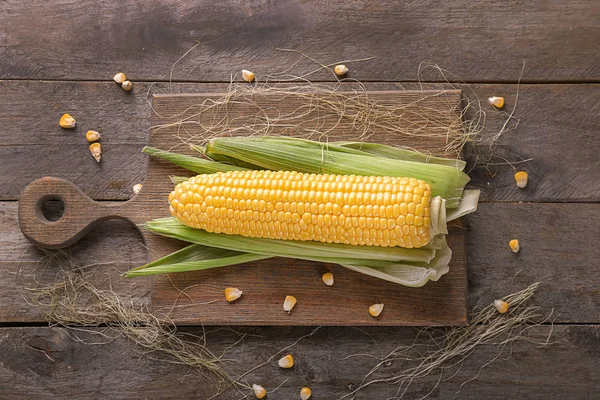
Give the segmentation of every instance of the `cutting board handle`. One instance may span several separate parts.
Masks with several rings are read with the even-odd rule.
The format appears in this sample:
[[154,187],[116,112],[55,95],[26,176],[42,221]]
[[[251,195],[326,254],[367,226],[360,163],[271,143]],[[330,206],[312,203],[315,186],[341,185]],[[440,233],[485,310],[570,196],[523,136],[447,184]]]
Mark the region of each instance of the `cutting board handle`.
[[[71,182],[60,178],[52,177],[45,177],[36,180],[29,184],[24,190],[19,201],[18,216],[21,229],[24,235],[31,241],[41,247],[48,248],[62,248],[71,245],[82,237],[99,222],[108,219],[119,218],[129,220],[135,223],[136,215],[139,215],[139,204],[136,212],[136,198],[126,202],[96,202],[90,198]],[[44,204],[50,200],[62,201],[64,212],[56,221],[47,220],[43,210]]]

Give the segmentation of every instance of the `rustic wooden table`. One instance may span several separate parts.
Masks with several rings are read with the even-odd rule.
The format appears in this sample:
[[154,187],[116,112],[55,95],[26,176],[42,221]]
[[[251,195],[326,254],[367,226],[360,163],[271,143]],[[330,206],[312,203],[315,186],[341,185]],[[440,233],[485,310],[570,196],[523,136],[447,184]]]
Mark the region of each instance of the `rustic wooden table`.
[[[128,200],[133,184],[144,181],[147,159],[139,152],[148,139],[150,123],[147,94],[223,91],[231,73],[247,67],[260,75],[284,69],[298,59],[297,54],[281,52],[275,48],[299,49],[325,62],[375,56],[373,62],[351,63],[351,77],[370,83],[373,88],[414,88],[420,62],[436,62],[466,82],[457,86],[484,99],[497,94],[505,97],[510,111],[517,100],[517,81],[525,61],[515,117],[520,118],[517,128],[498,139],[496,154],[509,160],[534,159],[522,166],[530,173],[530,185],[523,191],[515,187],[510,166],[498,166],[493,177],[481,169],[473,170],[473,187],[482,188],[482,203],[477,213],[468,217],[469,308],[487,305],[496,298],[542,281],[534,302],[555,315],[554,327],[546,324],[532,328],[532,337],[543,340],[552,328],[554,344],[543,348],[527,342],[516,342],[509,360],[499,360],[484,369],[475,380],[461,388],[457,398],[480,399],[597,399],[600,388],[600,247],[595,243],[600,237],[600,108],[600,5],[596,0],[504,2],[454,0],[449,2],[421,1],[390,2],[378,0],[311,3],[301,1],[205,2],[68,1],[5,1],[0,5],[0,268],[0,398],[208,398],[213,389],[184,368],[145,358],[123,338],[100,345],[83,345],[62,329],[48,326],[37,312],[24,301],[13,271],[32,271],[43,253],[25,240],[18,227],[17,202],[20,192],[31,181],[46,174],[67,178],[96,200]],[[300,341],[295,351],[298,365],[292,372],[269,365],[250,376],[270,389],[290,377],[269,399],[296,399],[300,385],[311,385],[315,399],[335,399],[357,386],[374,361],[369,357],[344,358],[351,353],[384,354],[401,344],[411,344],[416,333],[412,328],[379,328],[323,327],[309,340]],[[71,254],[82,263],[113,263],[98,270],[93,280],[101,286],[110,280],[115,291],[139,305],[149,297],[147,280],[123,281],[117,273],[144,262],[147,252],[134,228],[121,221],[107,221],[71,248]],[[239,328],[249,336],[230,356],[240,359],[239,373],[310,332],[313,328]],[[431,398],[453,398],[461,383],[477,375],[483,362],[496,356],[497,348],[489,345],[476,351],[452,380],[442,383],[430,394]],[[82,131],[89,127],[103,132],[104,159],[99,165],[90,157]],[[207,335],[210,346],[218,351],[238,339],[234,332],[221,330]],[[498,132],[506,117],[484,104],[487,116],[484,134],[488,137]],[[416,399],[429,394],[438,376],[415,382],[405,396]],[[83,121],[74,132],[57,129],[58,117],[68,111]],[[125,71],[136,87],[127,95],[110,80],[117,71]],[[394,388],[375,386],[365,390],[359,398],[386,399],[395,393]],[[509,238],[519,237],[523,250],[516,256],[506,248]],[[421,78],[432,87],[439,84],[440,75],[428,69]],[[176,60],[198,42],[199,46],[171,69]],[[202,327],[183,327],[187,332],[202,333]],[[331,80],[331,75],[316,74],[312,79]],[[402,367],[391,363],[385,370],[386,374]],[[302,72],[312,68],[301,63]]]

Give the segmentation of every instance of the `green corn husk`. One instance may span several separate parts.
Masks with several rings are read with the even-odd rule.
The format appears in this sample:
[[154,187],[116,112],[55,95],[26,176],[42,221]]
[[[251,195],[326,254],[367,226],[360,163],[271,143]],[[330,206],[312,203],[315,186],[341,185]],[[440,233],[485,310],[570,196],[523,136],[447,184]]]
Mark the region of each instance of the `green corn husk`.
[[246,168],[221,163],[192,156],[169,152],[155,148],[146,146],[142,151],[152,156],[158,157],[189,170],[198,174],[210,174],[220,172],[246,170]]
[[255,254],[205,246],[197,244],[193,244],[160,259],[155,261],[128,271],[123,275],[126,277],[133,277],[164,273],[181,272],[196,270],[200,270],[249,262],[269,258],[269,256]]
[[368,155],[351,154],[340,151],[329,151],[325,148],[316,148],[305,140],[288,138],[284,140],[274,139],[268,137],[248,138],[224,138],[214,139],[207,144],[205,154],[212,158],[222,156],[236,159],[271,170],[291,170],[308,173],[321,173],[408,177],[412,177],[424,180],[432,185],[432,196],[440,196],[447,200],[447,208],[456,208],[462,195],[463,189],[470,179],[467,175],[458,168],[445,165],[419,162],[382,158],[374,162],[373,157]]
[[[465,165],[464,161],[432,157],[408,150],[370,143],[348,142],[321,143],[302,139],[266,137],[262,138],[217,138],[205,148],[198,146],[192,147],[210,157],[213,161],[145,147],[144,152],[164,159],[197,173],[210,173],[252,169],[296,170],[301,172],[401,176],[417,177],[432,183],[434,194],[440,191],[447,195],[457,191],[460,195],[447,201],[435,196],[431,203],[432,241],[426,246],[416,249],[355,246],[305,241],[289,241],[218,234],[190,228],[172,217],[147,222],[146,228],[156,233],[195,244],[148,264],[127,272],[127,277],[205,269],[242,263],[280,256],[339,264],[354,271],[407,286],[418,287],[431,280],[437,280],[448,271],[451,252],[445,241],[446,222],[475,211],[480,191],[462,191],[469,178],[462,171]],[[181,183],[189,178],[183,177],[170,177],[176,183]],[[422,174],[414,173],[418,167]]]

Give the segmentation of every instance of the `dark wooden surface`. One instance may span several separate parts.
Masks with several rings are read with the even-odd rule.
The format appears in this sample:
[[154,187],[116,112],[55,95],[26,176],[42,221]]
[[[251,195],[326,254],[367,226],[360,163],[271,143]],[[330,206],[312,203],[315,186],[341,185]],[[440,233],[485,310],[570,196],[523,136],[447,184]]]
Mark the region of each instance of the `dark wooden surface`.
[[[367,81],[402,81],[368,86],[374,89],[413,88],[420,62],[436,62],[472,84],[456,85],[468,93],[470,89],[483,100],[492,95],[506,96],[508,112],[513,108],[522,62],[526,62],[515,117],[520,118],[518,127],[498,139],[496,154],[513,161],[534,158],[520,167],[530,172],[530,185],[524,191],[514,187],[509,165],[472,171],[473,185],[482,189],[485,203],[467,222],[470,310],[539,280],[543,283],[533,301],[549,312],[554,306],[558,325],[535,328],[535,338],[544,339],[551,328],[556,344],[541,348],[525,341],[515,345],[510,359],[497,361],[479,372],[480,366],[495,355],[496,347],[481,348],[464,365],[457,378],[440,384],[430,398],[547,399],[593,399],[599,391],[599,258],[597,242],[600,201],[598,126],[600,7],[596,1],[474,2],[456,0],[446,3],[419,1],[393,3],[348,1],[341,3],[257,2],[152,3],[118,2],[4,2],[0,8],[0,267],[0,321],[0,398],[209,398],[210,386],[192,376],[182,377],[189,370],[142,357],[138,350],[120,338],[103,345],[82,345],[61,329],[38,326],[41,317],[24,301],[18,288],[24,285],[13,272],[33,270],[42,253],[29,244],[18,229],[16,201],[24,187],[34,179],[50,174],[73,181],[94,200],[124,200],[132,197],[131,186],[145,179],[145,156],[138,152],[148,139],[150,123],[146,94],[154,80],[150,93],[222,91],[231,74],[248,67],[260,75],[287,70],[299,56],[275,51],[276,47],[297,48],[325,62],[374,56],[377,60],[350,64],[350,76]],[[271,388],[291,377],[270,399],[296,398],[300,385],[311,385],[315,399],[338,398],[357,385],[374,362],[369,358],[344,359],[348,354],[360,352],[378,355],[415,339],[412,328],[366,328],[369,337],[355,328],[322,328],[311,341],[301,342],[295,352],[299,365],[291,372],[271,366],[258,370],[252,378]],[[135,228],[122,221],[103,221],[71,249],[72,256],[84,263],[111,263],[97,267],[94,284],[112,288],[136,304],[148,304],[149,280],[121,280],[117,274],[144,261],[147,253]],[[239,328],[250,334],[243,347],[235,347],[232,358],[241,357],[240,369],[297,340],[311,328]],[[104,161],[98,166],[88,153],[82,133],[89,127],[103,132]],[[486,138],[496,134],[504,122],[504,115],[483,104],[487,115]],[[132,93],[125,94],[109,79],[121,69],[136,82]],[[80,126],[74,131],[60,131],[55,123],[63,112],[75,114]],[[235,339],[220,330],[207,339],[215,351],[227,347]],[[430,391],[436,379],[416,383],[406,397],[419,399]],[[395,392],[377,385],[360,398],[387,399]],[[191,82],[168,85],[170,67],[200,38],[200,45],[173,68],[173,80]],[[522,252],[516,256],[507,250],[506,240],[515,234],[522,242]],[[429,88],[442,78],[430,68],[423,76]],[[303,74],[314,68],[303,61],[293,69]],[[478,378],[455,395],[460,383],[478,374]],[[332,80],[332,75],[319,73],[315,79]]]

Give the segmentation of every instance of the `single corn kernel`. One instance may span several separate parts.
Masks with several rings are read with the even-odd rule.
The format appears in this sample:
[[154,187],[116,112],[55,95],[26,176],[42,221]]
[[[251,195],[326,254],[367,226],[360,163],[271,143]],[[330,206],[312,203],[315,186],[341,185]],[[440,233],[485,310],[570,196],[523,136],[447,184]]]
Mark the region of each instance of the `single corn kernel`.
[[248,70],[242,70],[241,72],[243,80],[247,82],[251,82],[254,81],[255,77],[255,73],[252,72]]
[[62,128],[67,129],[71,129],[75,127],[76,125],[76,121],[71,115],[67,114],[63,114],[60,119],[59,123]]
[[95,160],[99,163],[101,160],[101,155],[102,151],[101,148],[101,144],[96,142],[90,145],[89,148],[90,151]]
[[283,304],[283,308],[286,312],[290,313],[291,311],[295,306],[297,302],[297,299],[293,296],[288,296],[290,295],[286,296]]
[[100,140],[101,136],[99,132],[93,130],[89,130],[86,134],[86,138],[88,142],[95,142],[99,140]]
[[328,272],[328,273],[323,274],[322,277],[323,282],[328,286],[332,286],[334,283],[334,279],[333,274]]
[[520,244],[518,240],[517,239],[513,239],[509,241],[509,246],[510,248],[514,253],[518,253],[520,250]]
[[138,184],[133,185],[132,189],[133,193],[137,195],[141,190],[143,185],[138,183]]
[[265,388],[260,385],[256,384],[253,384],[252,387],[253,390],[256,397],[256,398],[261,399],[265,397],[267,393],[265,389]]
[[228,302],[232,302],[238,299],[242,296],[243,292],[237,288],[236,288],[229,287],[225,289],[225,297]]
[[124,80],[126,81],[122,82],[121,86],[123,90],[128,91],[132,90],[133,86],[132,82],[128,80]]
[[336,75],[340,76],[345,75],[348,71],[349,70],[346,65],[342,64],[341,64],[334,66],[334,71]]
[[124,73],[120,72],[113,77],[113,79],[116,83],[120,85],[127,80],[126,76]]
[[495,97],[490,97],[488,100],[490,104],[499,109],[501,109],[504,105],[505,101],[503,97],[497,97],[493,96]]
[[384,308],[384,304],[380,303],[376,304],[374,304],[369,307],[369,314],[374,317],[378,317],[382,312]]
[[495,308],[496,308],[499,313],[503,314],[507,312],[509,308],[509,304],[506,302],[502,300],[495,300],[494,303]]
[[516,182],[516,185],[521,189],[526,187],[528,183],[528,176],[527,172],[522,171],[518,171],[520,172],[515,173],[514,177]]
[[280,359],[278,362],[279,367],[282,368],[287,368],[285,369],[292,368],[294,365],[294,360],[291,354],[288,354]]
[[311,397],[312,393],[311,389],[307,387],[303,387],[300,392],[300,396],[301,400],[307,400]]

